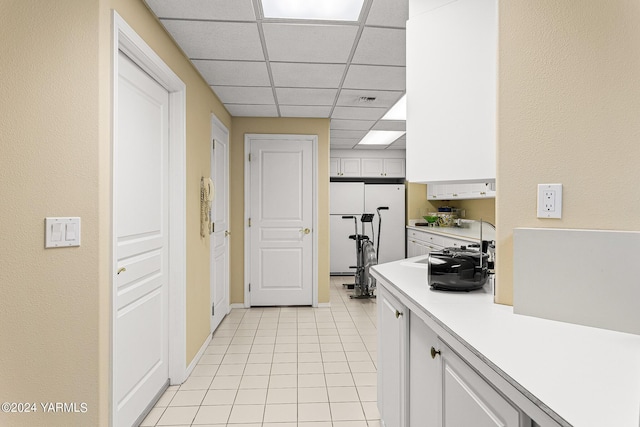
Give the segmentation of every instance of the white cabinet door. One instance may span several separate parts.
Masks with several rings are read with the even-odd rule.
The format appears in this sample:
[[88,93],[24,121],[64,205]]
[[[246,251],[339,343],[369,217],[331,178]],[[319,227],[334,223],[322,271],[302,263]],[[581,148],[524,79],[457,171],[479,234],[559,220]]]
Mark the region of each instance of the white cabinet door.
[[405,307],[392,296],[387,290],[379,286],[377,303],[378,315],[378,349],[377,353],[378,381],[377,389],[378,395],[378,408],[385,427],[404,427],[406,415],[405,388],[405,374],[408,334],[407,322],[408,312]]
[[384,176],[384,159],[380,158],[362,158],[361,161],[361,170],[362,176],[367,177],[379,177]]
[[473,426],[478,427],[520,427],[520,412],[478,374],[473,370],[443,342],[439,341],[439,358],[442,371],[441,377],[442,382],[441,386],[442,412],[440,426],[447,427]]
[[407,180],[411,182],[481,181],[495,179],[496,169],[496,95],[497,43],[497,0],[457,0],[417,15],[413,14],[407,22],[407,93],[412,94],[407,100]]
[[335,177],[340,176],[340,158],[337,158],[334,157],[330,158],[330,175],[331,177]]
[[348,177],[361,177],[361,159],[357,158],[340,158],[340,172],[341,176]]
[[383,164],[383,175],[386,177],[397,177],[401,178],[405,177],[405,159],[393,159],[384,159]]
[[408,426],[439,427],[440,380],[440,364],[431,357],[431,347],[438,347],[438,338],[435,332],[428,327],[418,316],[411,312],[409,326],[409,360],[408,369],[411,375],[407,375],[409,386],[408,402],[409,406]]

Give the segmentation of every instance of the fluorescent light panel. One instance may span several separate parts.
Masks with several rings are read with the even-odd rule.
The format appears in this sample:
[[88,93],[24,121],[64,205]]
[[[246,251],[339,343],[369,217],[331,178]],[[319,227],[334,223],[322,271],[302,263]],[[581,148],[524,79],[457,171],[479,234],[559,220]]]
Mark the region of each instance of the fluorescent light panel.
[[324,20],[349,21],[358,21],[364,0],[262,0],[263,13],[265,18],[293,19]]
[[406,112],[407,108],[406,99],[406,94],[401,97],[391,109],[383,116],[381,120],[406,120]]
[[362,145],[389,145],[405,134],[405,131],[389,131],[373,130],[368,132],[362,140],[357,144]]

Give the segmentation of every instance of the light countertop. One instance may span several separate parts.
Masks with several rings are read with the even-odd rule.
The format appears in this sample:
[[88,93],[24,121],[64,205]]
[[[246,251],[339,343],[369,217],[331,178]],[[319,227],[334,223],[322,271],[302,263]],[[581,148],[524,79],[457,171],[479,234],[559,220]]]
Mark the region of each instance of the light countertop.
[[512,307],[494,304],[491,291],[483,289],[466,293],[452,293],[433,291],[426,285],[426,265],[414,263],[425,256],[373,266],[373,276],[385,282],[384,286],[407,299],[484,361],[517,389],[522,391],[541,409],[559,422],[577,427],[638,427],[640,423],[640,335],[630,334],[514,314]]

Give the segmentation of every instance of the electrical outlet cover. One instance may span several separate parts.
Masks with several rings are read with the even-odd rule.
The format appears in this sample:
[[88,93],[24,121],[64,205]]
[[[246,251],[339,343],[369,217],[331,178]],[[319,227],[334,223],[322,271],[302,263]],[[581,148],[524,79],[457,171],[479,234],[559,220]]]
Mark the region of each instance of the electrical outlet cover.
[[537,201],[537,218],[554,218],[558,219],[562,217],[562,184],[538,184]]

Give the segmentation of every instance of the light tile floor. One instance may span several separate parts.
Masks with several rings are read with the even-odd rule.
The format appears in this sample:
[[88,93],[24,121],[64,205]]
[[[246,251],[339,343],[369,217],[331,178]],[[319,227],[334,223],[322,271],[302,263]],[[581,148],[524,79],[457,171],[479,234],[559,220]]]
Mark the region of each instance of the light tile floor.
[[376,386],[376,299],[357,300],[348,298],[352,292],[341,285],[353,281],[352,277],[331,277],[330,296],[330,308],[297,307],[233,309],[216,331],[210,344],[189,378],[181,386],[170,386],[140,426],[253,427],[380,427]]

